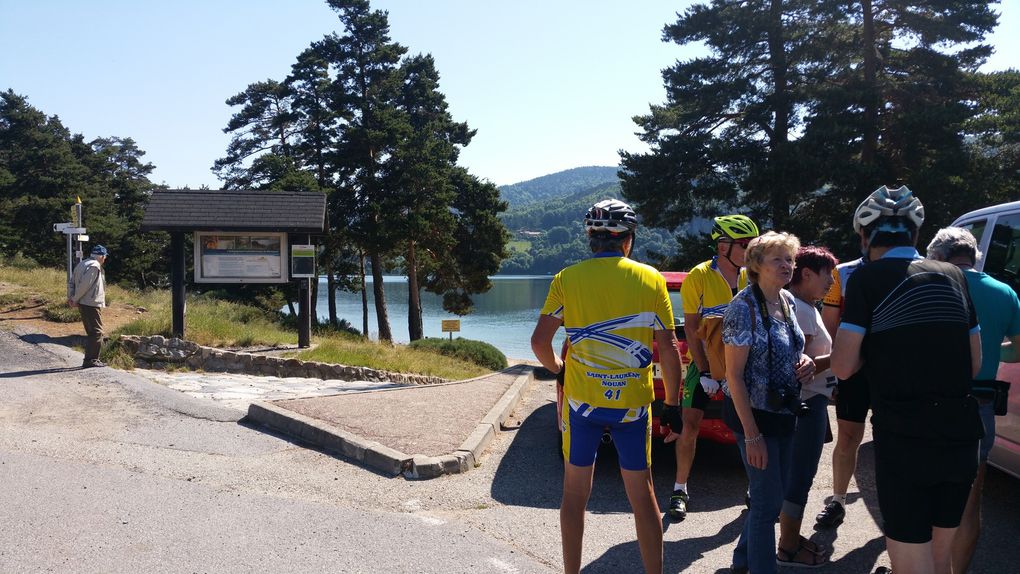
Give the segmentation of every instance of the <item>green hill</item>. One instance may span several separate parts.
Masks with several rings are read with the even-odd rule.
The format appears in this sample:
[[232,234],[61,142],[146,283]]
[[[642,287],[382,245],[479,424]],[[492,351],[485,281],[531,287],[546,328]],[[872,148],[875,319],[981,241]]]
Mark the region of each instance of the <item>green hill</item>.
[[[504,262],[500,274],[549,274],[589,257],[590,253],[582,228],[582,217],[589,207],[601,199],[621,197],[621,188],[617,179],[587,187],[549,196],[523,205],[513,206],[500,218],[515,237],[510,245],[511,257]],[[638,230],[633,258],[656,266],[665,256],[673,256],[676,251],[676,241],[668,231],[643,227]],[[560,173],[545,177],[555,179]]]
[[508,202],[511,208],[527,205],[551,199],[556,199],[604,184],[618,182],[617,167],[601,166],[589,166],[575,168],[543,176],[530,180],[500,187],[501,197]]

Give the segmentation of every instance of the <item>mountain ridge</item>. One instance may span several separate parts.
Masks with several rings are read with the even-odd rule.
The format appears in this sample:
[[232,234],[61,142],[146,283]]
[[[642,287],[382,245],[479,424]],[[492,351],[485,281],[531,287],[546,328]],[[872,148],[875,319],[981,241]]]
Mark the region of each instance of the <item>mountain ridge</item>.
[[620,182],[617,173],[619,168],[615,166],[583,166],[557,172],[520,182],[499,187],[501,197],[509,204],[511,209],[517,208],[535,203],[569,195],[607,183]]

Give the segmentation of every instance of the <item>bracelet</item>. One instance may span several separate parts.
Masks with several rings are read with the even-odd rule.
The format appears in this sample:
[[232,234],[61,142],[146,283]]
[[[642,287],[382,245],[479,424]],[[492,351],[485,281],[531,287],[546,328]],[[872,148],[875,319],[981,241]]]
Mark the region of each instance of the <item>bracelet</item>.
[[744,439],[745,444],[749,445],[756,444],[762,441],[764,438],[763,434],[759,433],[758,435],[752,438],[748,439]]

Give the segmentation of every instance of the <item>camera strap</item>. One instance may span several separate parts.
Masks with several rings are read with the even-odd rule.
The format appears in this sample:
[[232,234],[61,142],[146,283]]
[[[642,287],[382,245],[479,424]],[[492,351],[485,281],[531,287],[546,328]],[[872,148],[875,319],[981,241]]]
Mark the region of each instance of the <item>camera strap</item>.
[[[766,299],[759,285],[755,283],[752,287],[753,292],[766,332],[767,337],[768,377],[766,383],[769,388],[773,388],[772,382],[774,361],[773,360],[773,352],[771,340],[771,330],[772,318],[767,310],[765,303]],[[788,336],[791,344],[795,336],[788,303],[781,290],[779,292],[780,304],[784,317],[784,322],[788,330]],[[754,329],[754,314],[752,309],[752,333]]]

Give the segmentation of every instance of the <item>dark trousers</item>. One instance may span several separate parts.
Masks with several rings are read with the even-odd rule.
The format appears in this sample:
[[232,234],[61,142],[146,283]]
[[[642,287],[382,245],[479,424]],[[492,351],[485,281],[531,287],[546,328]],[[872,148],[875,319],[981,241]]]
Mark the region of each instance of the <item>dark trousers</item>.
[[99,359],[102,341],[104,333],[102,319],[102,308],[83,305],[79,305],[79,310],[86,333],[87,340],[85,346],[84,361],[87,362]]

